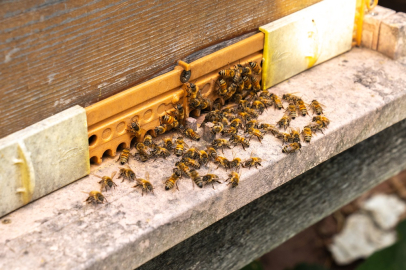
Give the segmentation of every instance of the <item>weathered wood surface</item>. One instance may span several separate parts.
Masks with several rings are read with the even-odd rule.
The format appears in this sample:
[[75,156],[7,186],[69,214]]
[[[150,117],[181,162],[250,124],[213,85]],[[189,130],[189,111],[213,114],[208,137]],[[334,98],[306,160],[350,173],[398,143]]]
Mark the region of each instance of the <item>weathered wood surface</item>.
[[304,8],[321,0],[259,0],[213,1],[209,0],[195,1],[142,1],[138,0],[126,1],[112,1],[60,0],[48,2],[36,0],[32,1],[4,1],[0,3],[0,94],[1,104],[0,109],[0,137],[4,136],[75,105],[87,106],[145,80],[165,69],[174,65],[176,61],[206,47],[255,30],[260,26]]
[[253,260],[276,247],[302,230],[315,223],[381,182],[398,173],[406,168],[406,120],[394,125],[295,178],[284,185],[247,205],[179,244],[138,268],[140,270],[165,269],[239,269]]

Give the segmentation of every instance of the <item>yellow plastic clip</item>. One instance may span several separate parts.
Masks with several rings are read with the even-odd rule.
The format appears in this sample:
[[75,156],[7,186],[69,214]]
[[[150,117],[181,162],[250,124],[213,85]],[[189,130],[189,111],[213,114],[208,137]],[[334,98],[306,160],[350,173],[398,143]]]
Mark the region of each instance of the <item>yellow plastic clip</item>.
[[365,7],[366,7],[368,11],[372,11],[377,5],[378,4],[378,0],[374,0],[372,6],[370,0],[357,0],[356,9],[355,19],[354,30],[353,41],[352,45],[355,46],[360,46],[362,41],[362,37],[363,23],[365,12]]

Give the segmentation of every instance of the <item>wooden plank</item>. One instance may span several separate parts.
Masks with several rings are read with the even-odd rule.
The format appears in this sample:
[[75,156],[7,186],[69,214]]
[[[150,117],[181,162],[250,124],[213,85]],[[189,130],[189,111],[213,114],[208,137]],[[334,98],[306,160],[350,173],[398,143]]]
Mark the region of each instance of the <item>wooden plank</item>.
[[340,154],[297,177],[273,191],[254,201],[214,224],[184,241],[138,268],[141,270],[160,269],[240,269],[248,263],[281,244],[302,230],[315,223],[381,182],[405,169],[406,165],[406,121],[403,120]]
[[174,65],[176,61],[206,47],[257,29],[258,27],[320,1],[321,0],[273,0],[267,1],[255,0],[217,1],[205,0],[194,2],[177,0],[171,1],[106,1],[60,0],[48,2],[35,0],[31,1],[0,2],[0,98],[2,102],[0,109],[0,137],[4,136],[75,105],[87,106],[144,81],[160,71]]

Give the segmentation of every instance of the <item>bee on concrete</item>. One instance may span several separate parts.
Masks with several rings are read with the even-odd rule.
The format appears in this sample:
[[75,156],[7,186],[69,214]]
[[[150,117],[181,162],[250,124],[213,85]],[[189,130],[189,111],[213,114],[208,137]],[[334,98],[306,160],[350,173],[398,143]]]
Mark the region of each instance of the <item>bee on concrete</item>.
[[179,180],[180,176],[178,174],[174,173],[165,181],[164,186],[165,186],[165,190],[169,190],[173,188],[176,184],[176,187],[179,191],[178,187],[177,182]]
[[230,178],[226,179],[226,182],[230,182],[227,184],[231,184],[231,185],[233,188],[238,186],[240,177],[238,173],[234,171],[233,171],[227,176]]
[[193,170],[190,171],[190,177],[195,184],[200,188],[202,188],[204,184],[204,183],[201,176],[200,177],[197,171],[193,169]]
[[189,166],[197,169],[200,169],[200,163],[196,160],[186,157],[183,157],[181,160],[182,163],[184,163]]
[[184,152],[185,148],[185,144],[186,146],[188,145],[184,142],[183,137],[178,137],[176,141],[176,146],[174,152],[175,155],[178,156],[182,156]]
[[286,144],[287,143],[292,142],[293,138],[292,138],[291,134],[287,133],[279,132],[275,137],[282,140],[282,144]]
[[136,117],[135,115],[131,120],[131,122],[127,129],[126,128],[127,132],[128,132],[134,135],[137,137],[141,136],[140,124],[139,124],[138,120],[134,120],[134,117]]
[[323,127],[325,128],[330,124],[330,120],[326,117],[322,115],[318,116],[313,117],[312,121],[314,122],[321,121],[319,122],[323,123]]
[[222,121],[223,125],[225,125],[229,124],[228,121],[233,119],[237,116],[233,113],[226,112],[222,112],[222,116],[221,123]]
[[302,99],[298,99],[296,103],[297,105],[298,110],[301,115],[304,116],[308,115],[307,107],[306,106],[303,100]]
[[288,94],[283,94],[282,99],[287,101],[288,103],[292,103],[291,102],[295,104],[297,104],[297,101],[301,99],[301,98],[293,94],[287,93]]
[[255,62],[249,62],[250,67],[251,66],[253,73],[257,74],[257,75],[261,73],[261,69],[260,65],[259,65]]
[[202,110],[210,108],[213,106],[211,100],[206,98],[201,98],[200,101],[200,109]]
[[323,114],[323,110],[322,106],[324,106],[316,100],[313,100],[310,105],[311,109],[312,107],[313,113],[317,113],[315,114],[319,115]]
[[117,179],[123,178],[122,179],[122,183],[126,179],[130,181],[131,181],[135,180],[136,176],[135,172],[128,166],[127,168],[120,167],[119,169],[119,173]]
[[299,150],[300,152],[301,146],[300,142],[298,143],[294,142],[296,143],[291,143],[283,147],[282,152],[285,153],[293,153]]
[[250,121],[248,121],[245,125],[245,129],[247,130],[251,128],[257,128],[258,126],[258,121],[254,119]]
[[211,132],[214,134],[221,133],[223,131],[224,127],[222,123],[220,122],[216,122],[214,126],[212,127]]
[[276,108],[280,110],[283,108],[284,108],[281,101],[278,96],[272,93],[270,95],[271,100],[272,100],[275,107]]
[[238,106],[238,110],[242,111],[246,110],[244,109],[250,106],[250,105],[248,100],[240,100]]
[[312,136],[312,131],[310,126],[305,126],[302,131],[302,135],[305,142],[310,143]]
[[218,165],[217,170],[220,166],[226,169],[227,170],[230,166],[230,162],[227,158],[220,156],[216,156],[218,157],[214,160],[214,164],[217,164]]
[[219,75],[223,77],[224,78],[232,78],[234,77],[236,72],[235,71],[234,69],[226,69],[219,71]]
[[218,155],[215,149],[211,147],[207,147],[207,153],[209,157],[210,160],[215,160],[218,156]]
[[184,133],[186,137],[187,137],[193,140],[198,141],[200,140],[200,135],[196,133],[193,129],[189,128],[190,129],[186,129]]
[[173,142],[173,138],[172,136],[169,138],[165,138],[163,141],[163,147],[169,150],[172,150],[174,146]]
[[146,152],[147,148],[143,143],[138,143],[136,146],[136,151],[137,149],[139,156],[140,154],[141,161],[144,162],[148,160],[150,156],[148,152],[147,151]]
[[232,115],[236,113],[236,112],[235,108],[229,107],[222,109],[221,112],[222,113],[224,117],[230,118]]
[[200,164],[204,165],[208,163],[209,159],[209,156],[207,152],[203,150],[200,150],[199,153],[199,160]]
[[[154,130],[157,135],[159,135],[163,134],[171,128],[171,127],[166,124],[163,124],[163,125],[155,127]],[[177,120],[176,123],[178,123]]]
[[262,97],[257,97],[257,101],[258,100],[264,104],[265,108],[267,108],[273,105],[273,102],[270,100],[266,98]]
[[227,148],[231,149],[230,145],[228,141],[224,139],[214,139],[212,142],[212,147],[216,149],[217,149],[221,148],[223,152],[224,147],[225,148]]
[[318,120],[316,120],[316,121],[310,124],[309,126],[314,134],[315,133],[318,131],[319,131],[323,134],[324,134],[323,130],[324,126],[324,123],[322,121]]
[[277,124],[279,127],[283,127],[286,131],[286,129],[290,124],[291,119],[288,115],[284,115],[277,123]]
[[233,69],[237,72],[242,73],[243,71],[243,66],[241,64],[237,64],[233,66]]
[[185,158],[198,159],[200,156],[200,154],[198,150],[195,149],[197,148],[189,148],[183,156]]
[[237,118],[236,118],[232,120],[230,124],[231,127],[233,127],[238,130],[238,129],[242,128],[243,124],[241,119]]
[[261,115],[265,110],[265,105],[261,102],[262,101],[256,100],[252,102],[252,107],[250,108],[258,110],[260,113]]
[[237,134],[238,131],[239,130],[234,127],[230,126],[225,128],[224,128],[222,132],[223,137],[224,136],[227,136],[235,134]]
[[165,159],[170,156],[170,152],[166,148],[158,146],[159,145],[154,145],[151,151],[151,154],[157,158],[159,157],[163,157]]
[[245,66],[247,67],[243,67],[242,74],[243,76],[247,76],[248,77],[252,75],[252,70],[250,66]]
[[270,132],[275,136],[280,133],[279,132],[279,131],[275,126],[270,124],[263,123],[258,126],[258,128],[263,131],[262,132],[266,134],[266,133]]
[[235,145],[241,144],[241,146],[242,146],[245,151],[246,149],[244,148],[248,148],[250,145],[249,141],[245,138],[241,136],[234,134],[233,134],[230,139],[229,141]]
[[189,101],[189,106],[193,109],[199,109],[201,104],[201,100],[198,98],[191,98]]
[[221,183],[218,176],[214,174],[207,174],[205,175],[204,175],[202,179],[204,183],[206,184],[204,185],[209,184],[211,183],[214,190],[214,182]]
[[287,108],[286,111],[287,115],[291,117],[293,119],[295,119],[297,116],[296,108],[295,104],[291,103],[290,103]]
[[291,137],[291,142],[301,143],[300,142],[300,129],[291,129],[290,135]]
[[146,179],[138,178],[136,178],[137,183],[133,188],[141,187],[142,193],[142,197],[145,190],[146,194],[147,192],[151,192],[154,193],[153,191],[154,187],[153,186],[149,180],[149,174],[150,173],[146,172]]
[[218,91],[218,95],[223,96],[226,94],[227,94],[227,84],[225,80],[223,79],[221,79],[217,81],[217,83],[219,87],[217,91]]
[[270,94],[268,90],[263,90],[259,92],[259,97],[268,98],[270,98],[271,92]]
[[105,200],[108,203],[107,199],[103,196],[101,192],[97,191],[91,191],[89,194],[88,198],[84,201],[87,203],[91,203],[95,204],[104,203]]
[[[239,118],[240,116],[242,120],[244,120],[245,123],[252,120],[252,116],[246,112],[239,112],[238,114]],[[240,125],[239,126],[240,128]]]
[[182,176],[182,173],[181,169],[177,166],[176,165],[173,169],[173,173],[180,177]]
[[182,176],[183,175],[189,176],[190,172],[190,168],[184,163],[182,162],[178,162],[174,165],[180,170]]
[[259,130],[254,128],[251,128],[247,130],[247,133],[252,136],[250,136],[250,140],[254,135],[259,141],[260,142],[262,142],[263,137],[263,133]]
[[251,157],[245,161],[243,162],[242,166],[245,168],[249,167],[247,168],[251,169],[250,168],[255,166],[256,169],[258,166],[262,166],[261,161],[262,163],[262,159],[258,157],[254,157],[253,154],[254,153],[251,153]]
[[107,192],[107,187],[112,188],[117,186],[112,179],[113,179],[116,173],[116,171],[114,171],[113,173],[112,171],[111,177],[105,176],[101,177],[101,176],[94,175],[97,177],[102,179],[97,183],[101,184],[101,192],[104,187]]
[[251,81],[252,83],[252,87],[255,92],[259,92],[261,88],[259,81],[256,77],[252,77]]
[[[232,99],[232,101],[238,104],[240,100],[244,99],[243,98],[242,94],[238,92],[235,94],[234,95]],[[237,91],[239,91],[238,88]]]
[[144,138],[143,142],[145,146],[149,147],[153,145],[152,136],[150,135],[146,135]]
[[234,151],[233,153],[233,160],[229,162],[229,168],[232,169],[234,168],[239,169],[241,165],[242,161],[241,163],[241,158],[236,157],[236,155]]
[[123,165],[128,162],[130,155],[131,157],[130,148],[124,148],[121,153],[119,157],[115,162],[120,161],[120,164]]
[[162,126],[162,124],[166,124],[170,125],[174,127],[178,127],[179,125],[179,124],[175,117],[171,115],[167,113],[167,114],[164,115],[159,118],[159,120],[161,124]]
[[187,97],[192,98],[196,98],[199,92],[199,88],[193,83],[184,83],[182,87],[186,92],[187,93]]
[[247,76],[244,76],[242,80],[243,80],[244,84],[244,89],[250,90],[252,87],[251,79]]
[[[226,126],[230,125],[230,123],[228,119],[229,118],[223,117],[220,122],[224,125],[222,126]],[[233,115],[235,117],[231,118],[233,119],[236,117]],[[230,115],[229,113],[228,115]]]
[[260,115],[253,109],[249,108],[245,108],[245,112],[247,113],[252,117],[256,118]]
[[237,85],[234,83],[232,83],[227,89],[226,95],[225,95],[224,99],[227,100],[233,96],[237,89]]

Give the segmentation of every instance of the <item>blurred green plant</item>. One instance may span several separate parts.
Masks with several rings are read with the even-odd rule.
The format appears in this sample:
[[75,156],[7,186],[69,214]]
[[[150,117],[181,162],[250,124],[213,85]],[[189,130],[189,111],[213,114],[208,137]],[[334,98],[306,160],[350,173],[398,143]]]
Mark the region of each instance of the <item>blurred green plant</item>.
[[[328,269],[320,265],[315,264],[311,264],[301,263],[297,265],[292,269],[291,270],[328,270]],[[291,269],[287,269],[289,270]]]
[[256,260],[252,262],[240,270],[263,270],[263,267],[260,261]]

